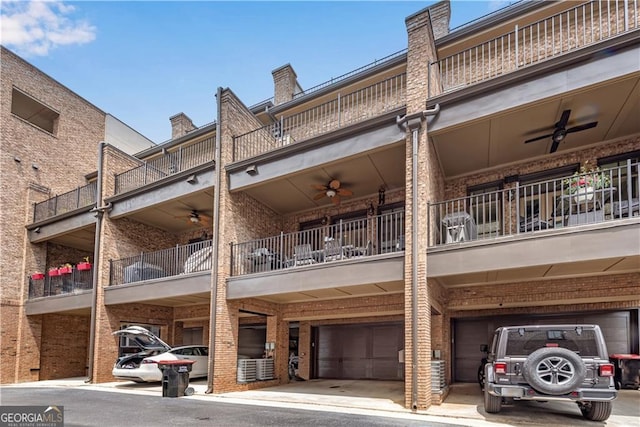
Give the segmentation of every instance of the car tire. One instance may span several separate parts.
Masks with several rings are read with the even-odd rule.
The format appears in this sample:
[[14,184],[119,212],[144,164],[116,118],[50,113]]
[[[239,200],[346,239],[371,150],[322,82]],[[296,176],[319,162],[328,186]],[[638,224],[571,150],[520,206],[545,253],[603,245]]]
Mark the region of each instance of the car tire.
[[611,414],[612,410],[612,403],[608,401],[588,401],[584,402],[581,402],[578,404],[583,416],[587,419],[593,421],[604,421],[608,419]]
[[546,347],[537,350],[530,354],[523,364],[523,376],[531,386],[540,393],[552,395],[560,395],[568,393],[576,389],[583,381],[586,375],[586,368],[581,358],[575,353],[567,349],[555,347]]
[[484,406],[485,412],[490,413],[496,413],[500,412],[502,404],[502,396],[497,396],[491,395],[485,388],[484,393]]

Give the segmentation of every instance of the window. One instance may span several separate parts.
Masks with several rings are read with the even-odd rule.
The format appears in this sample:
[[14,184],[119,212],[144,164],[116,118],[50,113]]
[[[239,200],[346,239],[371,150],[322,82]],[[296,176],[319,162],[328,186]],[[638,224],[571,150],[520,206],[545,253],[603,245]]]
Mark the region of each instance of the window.
[[379,217],[377,225],[378,230],[377,232],[379,245],[378,246],[378,253],[385,253],[400,250],[405,250],[405,217],[404,219],[405,208],[404,201],[392,204],[379,206],[378,211]]
[[562,226],[565,213],[569,207],[568,203],[562,196],[562,185],[563,179],[578,171],[580,164],[571,164],[561,167],[537,172],[520,176],[520,185],[519,189],[520,197],[519,203],[520,223],[520,231],[529,231]]
[[59,113],[55,111],[15,88],[13,88],[12,97],[11,112],[15,115],[37,127],[51,134],[56,134]]

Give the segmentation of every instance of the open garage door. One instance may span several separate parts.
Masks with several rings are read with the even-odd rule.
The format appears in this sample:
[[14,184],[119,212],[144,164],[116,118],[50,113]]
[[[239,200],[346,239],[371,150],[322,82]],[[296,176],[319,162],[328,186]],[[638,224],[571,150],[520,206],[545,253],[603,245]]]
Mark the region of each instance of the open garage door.
[[404,376],[404,364],[399,362],[398,352],[404,348],[404,327],[402,323],[386,323],[380,324],[336,325],[319,326],[314,329],[316,378],[350,379],[402,380]]
[[596,324],[601,327],[606,341],[609,354],[631,352],[631,315],[628,311],[620,312],[572,314],[537,317],[532,315],[502,316],[497,316],[468,319],[454,319],[454,343],[453,347],[454,355],[454,382],[477,382],[477,371],[481,360],[484,355],[480,350],[481,344],[490,344],[495,328],[502,326],[532,324],[571,324],[575,323]]

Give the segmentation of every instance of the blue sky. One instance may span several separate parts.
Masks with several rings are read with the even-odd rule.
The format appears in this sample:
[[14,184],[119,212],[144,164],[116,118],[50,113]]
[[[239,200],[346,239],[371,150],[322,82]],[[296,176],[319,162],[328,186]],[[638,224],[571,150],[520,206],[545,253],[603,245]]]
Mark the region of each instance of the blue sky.
[[[436,1],[314,1],[298,2],[140,1],[22,2],[2,1],[1,43],[104,111],[113,115],[156,143],[170,139],[170,116],[183,111],[198,126],[211,122],[216,118],[215,94],[218,87],[228,87],[248,106],[273,96],[272,70],[288,63],[292,65],[304,90],[405,48],[407,43],[405,18]],[[515,2],[511,1],[462,1],[452,0],[451,29]]]

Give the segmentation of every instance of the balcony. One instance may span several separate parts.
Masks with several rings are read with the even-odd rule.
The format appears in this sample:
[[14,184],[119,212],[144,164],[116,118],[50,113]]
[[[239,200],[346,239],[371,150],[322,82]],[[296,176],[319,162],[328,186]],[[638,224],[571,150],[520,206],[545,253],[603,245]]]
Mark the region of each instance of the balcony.
[[485,42],[448,56],[430,64],[429,73],[438,79],[438,87],[429,86],[428,93],[429,98],[461,89],[524,69],[571,53],[636,30],[640,27],[638,1],[621,1],[593,0],[579,5],[552,16],[522,27],[516,25],[512,31]]
[[640,260],[637,237],[640,230],[640,163],[628,161],[626,165],[600,171],[599,185],[590,186],[592,173],[580,174],[523,185],[516,185],[512,188],[429,204],[428,217],[429,264],[428,277],[439,279],[444,286],[496,283],[517,280],[534,280],[604,274],[612,274],[638,271]]
[[93,268],[86,270],[80,270],[73,268],[69,273],[50,275],[45,275],[43,279],[35,279],[32,277],[29,278],[29,299],[54,296],[56,295],[75,294],[92,289],[93,277]]
[[90,315],[90,311],[92,299],[93,279],[93,268],[78,271],[77,267],[62,274],[57,274],[46,275],[40,279],[33,276],[29,278],[29,290],[28,299],[25,304],[25,311],[27,315],[35,315],[51,313],[72,313],[78,315]]
[[97,182],[94,181],[86,185],[56,196],[42,202],[35,204],[33,222],[38,223],[51,218],[95,205],[96,201],[96,196]]
[[278,303],[286,303],[358,296],[369,296],[404,292],[404,212],[394,212],[349,221],[345,221],[292,233],[283,233],[279,235],[240,243],[231,243],[231,276],[228,280],[227,299],[233,299],[255,297]]
[[136,256],[114,260],[110,260],[110,277],[109,286],[105,291],[105,304],[116,304],[146,301],[152,303],[169,306],[208,302],[212,261],[212,240],[207,240],[186,245],[177,245],[173,248],[158,251],[142,253]]
[[404,251],[404,212],[396,212],[350,221],[342,221],[338,223],[292,233],[283,233],[279,235],[231,245],[231,276],[239,276],[281,270],[286,270],[309,266],[319,266],[344,261],[351,261],[373,256]]
[[142,163],[141,165],[127,171],[116,175],[115,180],[115,195],[119,195],[142,187],[162,180],[166,178],[214,161],[214,157],[215,137],[211,137],[189,145],[184,144],[164,151],[162,155]]
[[595,172],[600,178],[599,185],[590,186],[594,173],[590,172],[524,185],[517,185],[513,188],[429,204],[429,246],[433,247],[535,232],[607,222],[640,215],[639,193],[640,183],[639,172],[640,164],[628,162],[626,166]]
[[369,86],[344,94],[338,92],[332,99],[314,107],[288,116],[282,116],[280,120],[247,133],[234,137],[233,144],[233,162],[245,160],[268,152],[371,119],[404,107],[406,103],[406,73],[401,73]]

